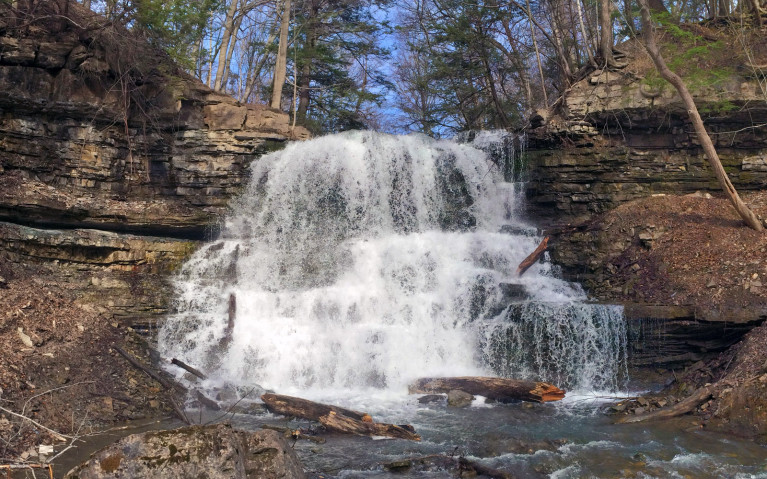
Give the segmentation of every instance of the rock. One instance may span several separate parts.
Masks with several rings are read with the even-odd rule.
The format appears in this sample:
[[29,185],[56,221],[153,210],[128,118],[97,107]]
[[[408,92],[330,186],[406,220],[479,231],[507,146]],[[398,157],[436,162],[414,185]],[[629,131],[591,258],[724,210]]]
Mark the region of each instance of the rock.
[[417,400],[421,404],[428,404],[433,403],[442,402],[446,399],[446,395],[437,394],[433,394],[431,395],[426,395],[422,396]]
[[235,431],[228,425],[219,424],[211,426],[196,426],[166,431],[156,431],[128,436],[93,454],[89,460],[68,472],[65,478],[72,479],[130,478],[149,477],[158,479],[167,478],[204,478],[212,479],[237,478],[305,478],[297,456],[277,431],[263,430],[254,433]]
[[17,329],[17,333],[18,335],[25,347],[29,348],[33,348],[34,346],[33,342],[29,335],[25,334],[22,327],[18,327]]
[[8,288],[8,284],[6,279],[4,277],[0,276],[0,289],[6,289]]
[[463,391],[457,390],[450,390],[447,395],[447,402],[448,406],[455,407],[466,407],[470,405],[475,398],[474,396],[470,394]]
[[530,295],[523,284],[513,283],[499,283],[499,287],[503,296],[503,301],[521,301],[530,298]]

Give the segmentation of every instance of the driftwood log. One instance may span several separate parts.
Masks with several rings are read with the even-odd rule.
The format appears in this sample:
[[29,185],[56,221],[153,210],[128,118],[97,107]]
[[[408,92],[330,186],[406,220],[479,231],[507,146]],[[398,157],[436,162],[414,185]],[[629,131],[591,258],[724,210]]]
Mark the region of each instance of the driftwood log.
[[549,236],[546,236],[541,242],[535,250],[519,264],[517,271],[517,275],[520,276],[526,272],[540,257],[544,253],[548,246]]
[[382,423],[367,422],[359,420],[331,411],[330,413],[319,418],[319,422],[329,429],[334,431],[364,436],[384,436],[419,441],[421,439],[420,435],[416,434],[411,426],[403,425],[405,426]]
[[452,390],[460,390],[474,395],[478,395],[501,402],[510,402],[519,400],[534,402],[545,402],[561,400],[565,395],[565,391],[553,385],[547,383],[534,381],[492,377],[446,377],[442,378],[420,378],[409,386],[409,394],[423,394],[446,393]]
[[615,423],[633,423],[672,418],[686,414],[690,412],[703,402],[707,400],[712,396],[713,386],[706,386],[698,389],[689,396],[675,405],[647,413],[631,416],[624,416]]
[[320,418],[327,415],[331,412],[364,422],[372,422],[372,417],[368,414],[331,405],[327,405],[296,397],[267,393],[260,396],[268,410],[273,413],[301,418],[320,422]]
[[296,397],[267,393],[261,396],[267,409],[271,412],[315,421],[319,422],[329,429],[338,432],[367,436],[385,436],[419,441],[420,437],[410,425],[397,425],[382,423],[374,423],[372,417],[368,414],[331,405],[322,404]]

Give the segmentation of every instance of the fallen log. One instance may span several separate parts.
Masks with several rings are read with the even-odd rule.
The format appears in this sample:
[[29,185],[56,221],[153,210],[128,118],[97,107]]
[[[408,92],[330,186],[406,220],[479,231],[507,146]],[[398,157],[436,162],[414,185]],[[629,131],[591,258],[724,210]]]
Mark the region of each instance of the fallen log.
[[452,390],[460,390],[474,395],[478,395],[501,402],[510,402],[519,400],[534,402],[545,402],[561,400],[565,395],[565,391],[553,385],[547,383],[534,381],[492,377],[448,377],[444,378],[420,378],[409,386],[409,394],[423,394],[446,393]]
[[517,271],[517,275],[520,276],[526,272],[540,257],[544,253],[548,246],[549,236],[546,236],[541,242],[535,250],[519,264]]
[[615,422],[621,424],[642,422],[660,419],[667,419],[683,415],[689,413],[699,405],[711,397],[713,390],[713,386],[709,385],[698,389],[689,396],[675,405],[647,413],[631,416],[625,416]]
[[319,422],[329,429],[335,431],[345,433],[349,433],[362,436],[382,436],[419,441],[421,440],[420,435],[416,434],[411,426],[408,425],[404,426],[382,423],[367,422],[359,420],[331,411],[330,413],[319,418]]
[[343,408],[336,406],[323,404],[296,397],[267,393],[260,396],[268,410],[273,413],[307,419],[314,421],[319,421],[322,416],[325,416],[332,412],[363,422],[372,422],[372,418],[369,414]]
[[176,358],[172,358],[171,363],[185,370],[200,379],[203,380],[207,379],[206,375],[197,369],[191,366]]

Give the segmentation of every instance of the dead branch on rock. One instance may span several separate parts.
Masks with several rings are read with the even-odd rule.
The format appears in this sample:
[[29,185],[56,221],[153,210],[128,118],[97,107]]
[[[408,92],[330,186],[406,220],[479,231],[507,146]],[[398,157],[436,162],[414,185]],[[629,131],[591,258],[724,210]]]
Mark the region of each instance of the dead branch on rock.
[[319,418],[319,422],[331,430],[339,432],[365,436],[384,436],[419,441],[421,440],[420,435],[416,434],[412,426],[406,425],[397,425],[382,423],[367,422],[355,419],[339,414],[334,411],[330,411],[330,413]]
[[688,397],[676,404],[672,406],[647,413],[633,416],[625,416],[615,422],[621,424],[642,422],[654,420],[671,418],[683,415],[689,413],[702,403],[711,397],[713,390],[713,386],[709,385],[700,388],[695,391]]
[[445,378],[420,378],[410,385],[408,389],[410,394],[446,393],[452,390],[460,390],[474,395],[478,395],[501,402],[521,401],[542,402],[557,401],[563,399],[565,395],[565,391],[551,384],[534,381],[492,377],[449,377]]
[[524,274],[540,257],[544,253],[548,246],[549,236],[546,236],[532,253],[522,261],[518,267],[517,271],[517,275],[520,276]]

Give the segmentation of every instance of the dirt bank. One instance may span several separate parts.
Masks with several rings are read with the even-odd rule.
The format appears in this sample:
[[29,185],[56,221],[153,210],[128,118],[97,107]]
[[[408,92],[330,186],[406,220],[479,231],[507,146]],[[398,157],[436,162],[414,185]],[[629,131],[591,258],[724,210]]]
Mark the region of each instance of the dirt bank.
[[[82,285],[90,280],[91,275],[54,266],[19,265],[0,255],[0,389],[0,451],[0,458],[7,461],[19,458],[35,461],[36,456],[27,454],[32,447],[41,444],[62,444],[52,431],[68,436],[86,435],[96,429],[124,420],[167,414],[163,393],[157,385],[110,349],[114,345],[120,346],[149,361],[140,344],[142,340],[123,325],[80,300]],[[22,415],[36,422],[24,421],[13,413]]]
[[[767,236],[745,227],[726,199],[696,194],[684,196],[662,195],[632,201],[580,225],[564,227],[558,237],[560,249],[552,254],[563,261],[570,275],[582,279],[594,297],[604,301],[680,307],[693,312],[696,318],[725,325],[745,322],[757,326],[767,315]],[[668,407],[707,388],[706,393],[689,410],[701,418],[705,427],[761,441],[767,441],[767,324],[754,328],[729,350],[708,357],[668,374],[669,386],[660,393],[616,407],[617,412],[637,415]],[[767,191],[743,194],[747,203],[762,217],[767,217]],[[577,255],[577,264],[569,261]]]

